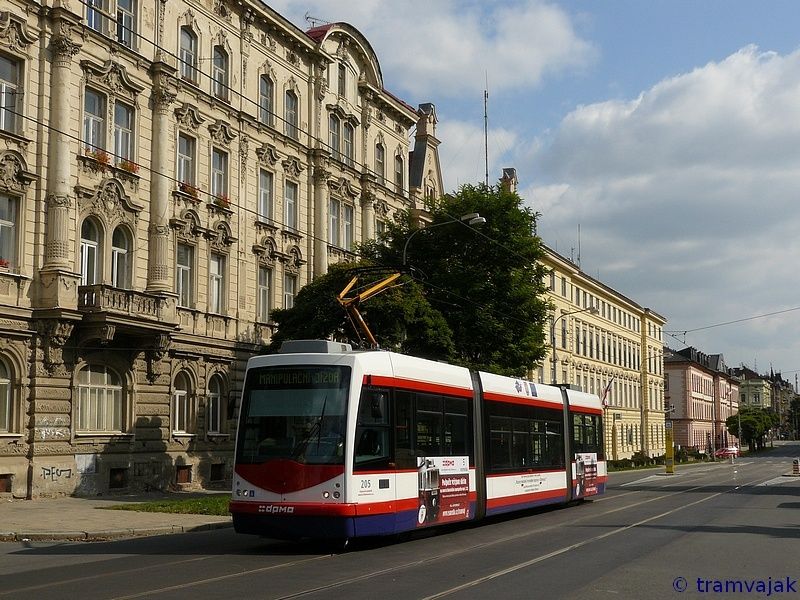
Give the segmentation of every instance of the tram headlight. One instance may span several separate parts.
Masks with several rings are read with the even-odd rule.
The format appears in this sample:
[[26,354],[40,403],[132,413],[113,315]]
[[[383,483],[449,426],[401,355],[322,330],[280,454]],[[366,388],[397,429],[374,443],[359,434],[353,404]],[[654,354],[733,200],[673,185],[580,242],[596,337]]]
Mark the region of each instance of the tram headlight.
[[324,499],[328,499],[330,497],[330,493],[328,491],[324,491],[322,495]]
[[341,495],[340,492],[336,491],[333,493],[333,497],[336,499],[339,499]]

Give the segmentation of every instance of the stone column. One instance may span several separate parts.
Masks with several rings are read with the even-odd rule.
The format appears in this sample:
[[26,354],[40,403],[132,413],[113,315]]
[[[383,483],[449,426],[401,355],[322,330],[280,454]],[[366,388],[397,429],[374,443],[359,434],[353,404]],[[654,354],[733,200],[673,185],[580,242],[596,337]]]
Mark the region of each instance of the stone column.
[[170,127],[169,108],[177,95],[171,80],[176,70],[165,63],[160,62],[152,64],[151,73],[154,82],[152,97],[153,114],[152,119],[151,178],[150,197],[150,211],[147,292],[171,292],[170,277],[171,254],[169,247],[169,202],[172,186],[170,159],[173,145],[170,141],[169,131]]
[[321,166],[314,166],[313,177],[314,184],[313,195],[314,217],[314,254],[313,261],[315,277],[325,274],[328,269],[328,204],[329,200],[328,179],[331,173]]
[[362,189],[360,201],[361,207],[361,228],[362,234],[361,239],[362,243],[375,238],[376,234],[375,227],[375,210],[374,203],[375,199],[371,189],[376,177],[366,170],[361,177],[361,185]]
[[54,31],[50,43],[52,62],[50,81],[50,96],[48,122],[52,125],[48,137],[48,147],[46,201],[47,219],[44,266],[43,271],[72,270],[70,262],[70,210],[74,204],[70,189],[71,169],[75,159],[70,154],[70,137],[68,129],[71,114],[70,93],[71,68],[73,57],[80,49],[80,44],[73,40],[73,28],[75,24],[60,10],[54,17]]

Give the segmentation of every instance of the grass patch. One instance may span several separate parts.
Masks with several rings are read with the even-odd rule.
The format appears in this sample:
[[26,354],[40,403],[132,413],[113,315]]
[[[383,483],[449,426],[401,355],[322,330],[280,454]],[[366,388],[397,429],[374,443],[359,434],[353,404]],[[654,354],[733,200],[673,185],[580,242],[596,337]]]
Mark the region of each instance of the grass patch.
[[148,502],[139,502],[126,504],[114,505],[105,508],[112,510],[125,510],[143,512],[151,512],[212,515],[225,516],[229,515],[228,506],[231,495],[227,494],[212,494],[189,498],[166,499]]

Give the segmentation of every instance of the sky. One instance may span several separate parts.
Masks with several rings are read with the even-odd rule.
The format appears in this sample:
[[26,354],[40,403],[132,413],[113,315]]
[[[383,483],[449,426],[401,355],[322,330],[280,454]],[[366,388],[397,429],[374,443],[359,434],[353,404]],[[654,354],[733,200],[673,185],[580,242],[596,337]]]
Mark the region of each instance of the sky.
[[490,183],[496,182],[504,167],[516,167],[524,202],[540,214],[538,233],[549,247],[578,262],[583,271],[667,319],[665,343],[675,350],[691,345],[708,354],[723,354],[728,366],[746,365],[763,373],[772,369],[794,384],[800,373],[800,136],[800,4],[794,1],[688,0],[493,0],[282,0],[267,3],[302,30],[310,27],[306,14],[326,22],[348,22],[364,34],[378,55],[386,88],[412,105],[434,102],[439,120],[437,132],[445,189],[484,181],[484,89],[488,89]]

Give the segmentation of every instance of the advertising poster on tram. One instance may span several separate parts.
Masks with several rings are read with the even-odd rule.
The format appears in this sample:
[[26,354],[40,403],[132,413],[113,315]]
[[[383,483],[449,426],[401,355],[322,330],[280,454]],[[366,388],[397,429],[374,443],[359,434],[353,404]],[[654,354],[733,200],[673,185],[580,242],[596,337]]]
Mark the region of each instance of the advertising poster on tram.
[[597,494],[597,480],[598,474],[597,457],[597,453],[576,453],[575,458],[576,484],[575,497],[580,497]]
[[465,456],[453,457],[418,457],[419,491],[419,504],[417,522],[418,527],[469,519],[469,458]]

